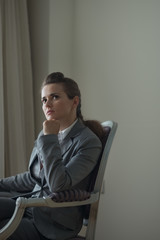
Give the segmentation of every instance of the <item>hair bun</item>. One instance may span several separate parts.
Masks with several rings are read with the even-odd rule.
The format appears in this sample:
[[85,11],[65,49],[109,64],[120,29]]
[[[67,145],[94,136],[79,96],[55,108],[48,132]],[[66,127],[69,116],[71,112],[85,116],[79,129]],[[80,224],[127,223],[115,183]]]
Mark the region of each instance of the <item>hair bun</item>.
[[59,72],[54,72],[52,75],[53,78],[59,79],[63,79],[64,77],[63,73]]

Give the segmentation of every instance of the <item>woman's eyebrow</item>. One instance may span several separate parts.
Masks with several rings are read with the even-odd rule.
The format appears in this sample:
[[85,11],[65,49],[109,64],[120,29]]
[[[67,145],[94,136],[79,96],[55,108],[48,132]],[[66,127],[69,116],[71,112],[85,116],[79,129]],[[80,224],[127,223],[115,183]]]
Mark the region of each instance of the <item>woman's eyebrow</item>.
[[64,93],[62,91],[60,92],[54,92],[49,94],[49,95],[41,97],[41,99],[43,99],[47,97],[47,96],[51,96],[58,95],[61,93]]
[[61,91],[59,92],[54,92],[49,94],[49,96],[50,96],[58,95],[65,92]]
[[49,95],[50,96],[51,96],[59,94],[60,93],[54,92]]

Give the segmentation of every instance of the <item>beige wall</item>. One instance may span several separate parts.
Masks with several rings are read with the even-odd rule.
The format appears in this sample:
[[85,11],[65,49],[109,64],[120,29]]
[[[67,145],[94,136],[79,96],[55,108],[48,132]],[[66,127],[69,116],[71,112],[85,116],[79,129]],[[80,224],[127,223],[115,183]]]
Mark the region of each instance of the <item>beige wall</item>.
[[30,31],[31,49],[32,61],[33,73],[34,101],[35,123],[35,135],[37,136],[42,127],[42,122],[44,118],[41,107],[41,103],[40,92],[41,84],[44,78],[48,73],[49,57],[49,14],[49,5],[50,1],[46,0],[27,0],[28,6],[29,25]]
[[[76,79],[79,84],[82,92],[83,102],[82,100],[84,117],[97,119],[101,121],[112,119],[118,122],[119,126],[109,159],[105,176],[105,194],[102,195],[98,220],[96,239],[107,240],[160,240],[160,189],[159,184],[160,178],[159,174],[160,168],[160,163],[159,159],[160,153],[160,130],[159,126],[160,118],[160,111],[159,106],[160,96],[159,92],[160,86],[160,76],[159,72],[160,54],[160,32],[159,28],[160,18],[159,12],[160,8],[160,1],[152,0],[79,0],[72,1],[60,0],[45,1],[49,6],[49,29],[47,45],[48,47],[48,72],[60,70]],[[38,72],[43,66],[43,62],[38,59],[35,52],[35,61],[38,67],[35,71]],[[40,83],[36,77],[35,92],[37,92],[37,87]],[[37,126],[40,126],[40,119],[36,119]],[[44,51],[46,45],[45,41],[41,50]],[[47,13],[43,20],[47,21],[48,16]],[[37,6],[35,13],[39,7]]]
[[73,40],[74,22],[74,10],[73,12],[74,7],[73,0],[56,0],[52,1],[52,0],[50,2],[50,22],[49,27],[50,25],[49,40],[49,72],[59,71],[63,72],[66,76],[71,76],[73,69],[72,61],[73,55],[73,44],[74,38]]
[[156,240],[160,239],[160,189],[159,185],[160,179],[160,129],[159,125],[160,121],[160,107],[159,109],[160,96],[159,92],[160,86],[160,74],[159,70],[160,56],[160,32],[159,28],[160,18],[159,12],[160,8],[160,1],[143,0],[133,1],[124,0],[104,1],[102,0],[98,1],[94,0],[80,1],[76,0],[75,28],[74,71],[75,78],[77,75],[79,82],[82,78],[83,104],[84,112],[87,117],[98,118],[99,120],[112,119],[119,123],[119,127],[109,160],[105,177],[105,195],[102,196],[98,220],[97,239],[106,240],[148,240],[152,239]]

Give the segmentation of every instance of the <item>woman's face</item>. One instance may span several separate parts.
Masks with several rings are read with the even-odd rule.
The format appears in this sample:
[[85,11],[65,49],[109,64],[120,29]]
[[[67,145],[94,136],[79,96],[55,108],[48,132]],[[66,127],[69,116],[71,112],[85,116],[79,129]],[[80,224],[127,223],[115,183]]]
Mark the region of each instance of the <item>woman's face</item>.
[[70,121],[72,123],[76,118],[76,110],[79,102],[79,98],[80,97],[76,96],[72,99],[69,99],[67,95],[64,91],[64,89],[63,84],[60,84],[54,83],[52,84],[48,84],[44,86],[41,92],[42,108],[44,113],[47,120],[55,119],[58,120],[63,123],[68,122],[70,125]]

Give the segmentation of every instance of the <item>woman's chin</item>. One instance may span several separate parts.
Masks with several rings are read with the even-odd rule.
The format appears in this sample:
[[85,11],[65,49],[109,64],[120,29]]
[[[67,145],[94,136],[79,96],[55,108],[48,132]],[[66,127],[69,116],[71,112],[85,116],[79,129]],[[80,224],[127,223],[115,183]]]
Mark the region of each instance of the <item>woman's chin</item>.
[[56,119],[51,115],[47,115],[46,118],[48,120]]

